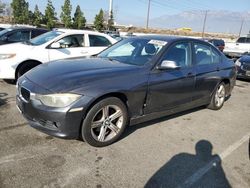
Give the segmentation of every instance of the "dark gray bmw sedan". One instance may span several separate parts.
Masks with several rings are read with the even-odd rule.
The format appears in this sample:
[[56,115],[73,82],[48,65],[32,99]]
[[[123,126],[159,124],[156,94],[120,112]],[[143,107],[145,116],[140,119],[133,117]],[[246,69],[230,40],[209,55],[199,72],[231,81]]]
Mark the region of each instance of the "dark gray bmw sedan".
[[225,57],[218,49],[206,42],[194,39],[162,36],[144,36],[125,39],[112,46],[93,58],[71,59],[48,63],[41,65],[22,76],[17,83],[17,106],[32,127],[51,135],[63,138],[77,138],[81,137],[88,143],[93,146],[99,147],[108,145],[116,141],[121,135],[127,125],[135,124],[175,113],[196,107],[206,105],[211,109],[218,110],[223,106],[226,97],[230,95],[236,81],[236,69],[234,63]]

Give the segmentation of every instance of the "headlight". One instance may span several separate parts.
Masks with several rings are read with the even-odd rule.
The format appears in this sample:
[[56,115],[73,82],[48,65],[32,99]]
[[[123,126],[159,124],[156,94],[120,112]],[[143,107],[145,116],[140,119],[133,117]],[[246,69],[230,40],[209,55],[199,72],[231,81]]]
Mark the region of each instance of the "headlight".
[[14,56],[15,58],[16,54],[0,54],[0,60],[13,58]]
[[81,97],[81,95],[73,94],[59,94],[43,95],[35,94],[34,98],[41,101],[44,105],[51,107],[65,107],[71,104]]
[[240,63],[239,58],[235,63],[235,65],[240,67],[241,65],[241,61]]

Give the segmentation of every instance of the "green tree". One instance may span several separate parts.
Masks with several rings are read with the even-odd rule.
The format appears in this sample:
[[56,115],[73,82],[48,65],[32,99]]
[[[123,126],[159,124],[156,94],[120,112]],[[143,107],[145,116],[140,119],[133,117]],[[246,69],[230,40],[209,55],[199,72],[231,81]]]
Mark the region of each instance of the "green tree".
[[74,14],[73,23],[73,28],[76,29],[83,29],[85,26],[86,22],[86,18],[84,16],[83,12],[82,12],[80,7],[79,4],[76,8],[76,10]]
[[40,27],[42,22],[42,14],[39,10],[38,5],[36,5],[34,10],[33,17],[33,24],[38,27]]
[[102,9],[101,9],[97,15],[95,16],[94,25],[96,30],[101,31],[104,29],[104,13]]
[[13,19],[14,23],[22,24],[26,24],[29,23],[29,6],[28,2],[27,2],[24,0],[12,0],[11,7],[13,11]]
[[34,13],[33,12],[29,10],[29,14],[28,18],[29,16],[28,24],[33,25],[34,19]]
[[110,29],[111,31],[115,30],[114,23],[113,11],[111,11],[110,17],[109,17],[107,26],[109,31]]
[[53,5],[51,0],[48,0],[47,6],[45,12],[45,20],[47,28],[50,29],[54,28],[56,23],[56,14],[55,9]]
[[64,24],[64,25],[66,28],[70,28],[72,24],[71,20],[71,16],[72,6],[70,2],[70,0],[65,0],[64,3],[64,5],[62,7],[62,11],[60,16],[61,20]]

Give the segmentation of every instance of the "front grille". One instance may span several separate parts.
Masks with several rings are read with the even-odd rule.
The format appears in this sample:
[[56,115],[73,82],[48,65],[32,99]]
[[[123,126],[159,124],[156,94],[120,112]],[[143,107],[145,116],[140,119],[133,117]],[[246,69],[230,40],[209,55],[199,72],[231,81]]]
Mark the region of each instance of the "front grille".
[[56,122],[54,122],[46,120],[38,119],[40,120],[34,120],[36,121],[41,125],[44,127],[54,130],[58,129],[58,126]]
[[246,71],[250,71],[250,64],[248,64],[244,63],[241,68],[242,68],[242,70]]
[[21,97],[26,101],[29,101],[30,99],[30,91],[29,91],[26,89],[22,87],[21,86],[20,93]]

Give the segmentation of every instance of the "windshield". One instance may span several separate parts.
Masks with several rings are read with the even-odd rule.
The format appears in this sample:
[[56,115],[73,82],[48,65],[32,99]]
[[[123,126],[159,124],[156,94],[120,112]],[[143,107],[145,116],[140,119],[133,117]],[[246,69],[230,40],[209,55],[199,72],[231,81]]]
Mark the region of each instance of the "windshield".
[[64,32],[58,31],[50,31],[52,32],[48,32],[39,36],[35,38],[30,40],[29,43],[33,45],[41,45],[55,38],[63,33]]
[[5,29],[1,31],[0,32],[0,37],[5,34],[8,33],[8,32],[14,30],[12,29]]
[[167,43],[166,41],[137,38],[128,38],[130,39],[125,39],[117,43],[106,50],[105,50],[98,55],[98,57],[103,58],[107,58],[111,60],[115,60],[120,62],[123,63],[137,65],[143,65],[145,64],[158,54],[162,47],[166,45]]

